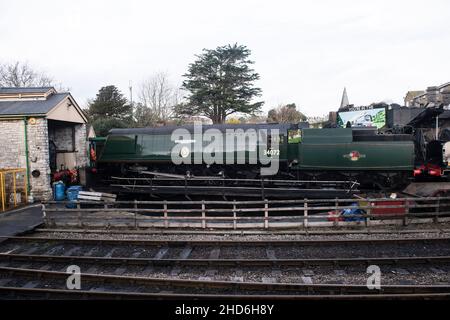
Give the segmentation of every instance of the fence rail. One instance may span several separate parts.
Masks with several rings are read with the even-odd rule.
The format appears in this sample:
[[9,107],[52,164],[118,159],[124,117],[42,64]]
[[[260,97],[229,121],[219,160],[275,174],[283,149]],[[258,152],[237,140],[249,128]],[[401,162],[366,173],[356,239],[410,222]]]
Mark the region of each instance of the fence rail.
[[423,198],[330,199],[315,199],[246,201],[119,201],[112,203],[101,203],[94,201],[71,201],[62,202],[50,201],[42,204],[44,219],[48,226],[109,227],[125,227],[138,228],[157,227],[166,228],[175,227],[210,228],[229,228],[233,229],[250,228],[302,228],[328,226],[361,225],[368,227],[374,225],[395,223],[400,224],[450,221],[450,197],[427,197]]

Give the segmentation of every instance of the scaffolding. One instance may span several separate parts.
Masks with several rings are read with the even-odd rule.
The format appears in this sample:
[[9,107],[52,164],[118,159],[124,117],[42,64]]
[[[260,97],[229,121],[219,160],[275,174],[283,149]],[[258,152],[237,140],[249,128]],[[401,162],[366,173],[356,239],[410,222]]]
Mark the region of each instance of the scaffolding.
[[25,204],[26,204],[28,196],[27,173],[27,169],[23,168],[10,168],[6,169],[0,169],[0,202],[1,200],[0,212],[3,212]]

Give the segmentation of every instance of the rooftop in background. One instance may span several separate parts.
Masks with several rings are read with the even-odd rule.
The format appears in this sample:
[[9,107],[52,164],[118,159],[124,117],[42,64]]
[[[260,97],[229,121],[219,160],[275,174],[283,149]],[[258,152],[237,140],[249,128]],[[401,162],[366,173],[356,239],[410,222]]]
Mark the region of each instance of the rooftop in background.
[[0,101],[6,101],[41,100],[46,100],[48,96],[57,93],[54,87],[0,87]]
[[21,87],[17,88],[7,87],[0,87],[0,118],[4,118],[18,116],[44,116],[51,120],[71,121],[81,123],[86,123],[87,119],[83,112],[69,92],[59,93],[52,87]]
[[450,82],[448,82],[438,86],[431,86],[425,90],[412,91],[408,91],[404,99],[404,102],[407,107],[427,107],[441,104],[448,105],[450,104]]
[[67,97],[71,94],[68,93],[56,93],[49,96],[45,99],[33,99],[11,100],[9,99],[5,101],[0,97],[0,116],[7,115],[34,115],[45,114]]
[[45,93],[52,89],[54,90],[54,87],[25,87],[27,88],[21,87],[0,87],[0,95],[7,94],[36,93]]

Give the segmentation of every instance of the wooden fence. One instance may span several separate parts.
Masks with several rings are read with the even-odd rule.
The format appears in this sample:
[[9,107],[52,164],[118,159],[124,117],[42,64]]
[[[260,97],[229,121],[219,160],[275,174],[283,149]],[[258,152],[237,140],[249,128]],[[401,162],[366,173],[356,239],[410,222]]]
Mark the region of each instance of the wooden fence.
[[427,198],[410,198],[392,199],[388,198],[366,199],[321,199],[246,201],[119,201],[112,203],[101,203],[90,201],[62,202],[50,201],[42,204],[44,219],[48,227],[90,227],[113,228],[119,227],[134,228],[147,228],[151,227],[168,228],[174,227],[239,229],[248,228],[304,228],[328,226],[347,226],[356,225],[368,227],[383,224],[402,224],[450,221],[450,197],[429,197]]

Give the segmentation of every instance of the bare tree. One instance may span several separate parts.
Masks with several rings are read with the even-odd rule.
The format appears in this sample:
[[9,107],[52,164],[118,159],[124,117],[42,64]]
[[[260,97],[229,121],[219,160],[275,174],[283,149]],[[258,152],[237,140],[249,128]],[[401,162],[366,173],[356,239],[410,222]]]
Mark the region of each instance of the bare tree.
[[39,71],[34,70],[28,63],[22,63],[18,61],[17,62],[0,64],[0,86],[9,87],[27,87],[54,86],[54,80],[50,77],[44,73]]
[[295,103],[285,105],[281,105],[274,109],[269,110],[267,118],[267,122],[288,123],[296,123],[302,121],[306,121],[306,116],[302,113],[296,109]]
[[[153,125],[157,122],[167,122],[173,114],[174,108],[180,101],[180,92],[178,88],[170,83],[168,77],[167,73],[159,72],[153,75],[143,82],[140,87],[139,98],[141,105],[136,116],[139,114],[146,114],[147,121],[146,125]],[[140,119],[135,119],[139,122]],[[147,110],[142,108],[149,108]]]

